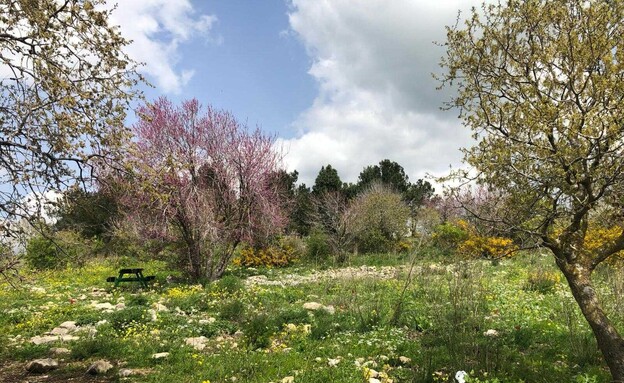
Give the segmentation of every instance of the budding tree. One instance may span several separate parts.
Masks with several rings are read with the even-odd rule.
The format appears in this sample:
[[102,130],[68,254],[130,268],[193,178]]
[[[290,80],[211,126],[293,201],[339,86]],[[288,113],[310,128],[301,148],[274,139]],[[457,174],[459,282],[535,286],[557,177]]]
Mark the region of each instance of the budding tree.
[[[531,238],[537,243],[550,250],[557,265],[564,275],[574,297],[591,328],[615,382],[624,382],[624,341],[604,311],[590,277],[597,266],[624,248],[624,228],[621,223],[622,202],[624,195],[624,11],[624,2],[607,0],[509,0],[505,4],[484,5],[482,11],[473,10],[463,26],[448,28],[447,53],[442,62],[447,71],[442,80],[457,87],[457,93],[449,105],[459,108],[464,124],[473,130],[477,145],[465,150],[465,161],[472,166],[479,182],[504,193],[507,204],[498,218],[509,230]],[[592,217],[599,209],[603,216],[615,218],[611,222],[619,233],[597,247],[589,245],[586,239],[594,224]]]
[[191,277],[213,280],[221,276],[232,258],[234,251],[241,242],[269,235],[281,229],[285,222],[279,203],[280,191],[273,177],[280,168],[281,156],[274,148],[274,140],[257,130],[249,131],[229,113],[201,106],[197,100],[184,101],[181,106],[175,106],[165,98],[138,108],[139,121],[132,127],[137,139],[135,150],[128,163],[134,171],[132,176],[124,178],[126,185],[125,204],[132,220],[138,224],[143,234],[177,242],[180,246],[179,260]]
[[[123,51],[128,42],[120,34],[118,29],[107,25],[110,12],[102,9],[103,0],[40,0],[36,1],[0,0],[0,119],[0,218],[2,235],[13,235],[21,226],[12,224],[16,216],[30,218],[42,209],[41,196],[51,189],[61,190],[68,184],[87,175],[89,162],[94,158],[115,159],[116,148],[128,137],[123,123],[128,102],[137,94],[131,89],[140,79],[135,70],[136,66]],[[11,266],[11,261],[0,255],[0,272]]]

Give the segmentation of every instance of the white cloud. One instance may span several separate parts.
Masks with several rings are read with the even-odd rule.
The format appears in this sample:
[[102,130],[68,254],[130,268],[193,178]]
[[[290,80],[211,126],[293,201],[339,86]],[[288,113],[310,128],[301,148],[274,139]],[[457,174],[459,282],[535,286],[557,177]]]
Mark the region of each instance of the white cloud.
[[146,63],[140,70],[146,74],[151,82],[166,93],[180,93],[185,84],[191,79],[194,73],[193,68],[178,68],[180,57],[178,51],[179,45],[197,37],[202,38],[211,43],[220,43],[221,39],[210,34],[218,18],[214,15],[198,15],[189,0],[125,0],[119,2],[111,17],[110,24],[119,25],[123,36],[133,41],[126,49],[127,53],[136,61]]
[[444,42],[446,25],[454,24],[459,9],[469,7],[475,1],[457,0],[420,1],[408,0],[373,0],[354,2],[347,0],[292,0],[289,18],[291,30],[304,44],[313,62],[309,72],[319,83],[319,92],[312,106],[292,124],[300,132],[296,138],[280,141],[289,150],[286,159],[288,167],[299,171],[301,182],[312,183],[321,166],[329,163],[338,169],[342,180],[355,182],[362,168],[388,158],[402,165],[412,180],[423,177],[427,173],[443,173],[450,164],[458,165],[461,156],[459,148],[470,144],[470,133],[460,125],[455,112],[439,112],[443,101],[448,99],[448,93],[436,91],[437,84],[430,74],[439,70],[438,63],[445,51],[433,41]]

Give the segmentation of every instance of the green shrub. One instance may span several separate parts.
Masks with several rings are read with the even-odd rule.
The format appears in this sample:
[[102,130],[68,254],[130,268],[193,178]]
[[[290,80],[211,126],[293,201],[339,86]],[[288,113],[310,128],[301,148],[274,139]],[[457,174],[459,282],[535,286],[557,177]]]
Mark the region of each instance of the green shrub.
[[233,300],[222,305],[219,316],[223,319],[229,321],[237,322],[241,321],[244,317],[246,308],[244,304],[239,300]]
[[384,235],[378,228],[370,228],[358,234],[357,241],[358,251],[366,254],[375,253],[385,253],[390,252],[396,248],[397,241],[390,236]]
[[270,344],[270,337],[277,331],[272,320],[268,315],[262,313],[249,318],[243,326],[244,337],[247,343],[252,349],[267,348]]
[[88,257],[98,252],[101,247],[101,242],[84,238],[74,231],[60,231],[48,237],[39,235],[32,238],[27,243],[26,248],[25,259],[30,266],[36,269],[48,269],[63,268],[69,265],[75,265],[82,266]]
[[525,286],[525,289],[529,291],[536,291],[543,294],[549,293],[554,291],[557,285],[560,281],[560,275],[556,272],[552,272],[540,270],[529,272]]
[[234,294],[244,289],[245,286],[242,280],[238,277],[234,275],[225,275],[217,282],[216,286],[217,288],[230,294]]
[[352,216],[350,223],[350,231],[354,233],[358,251],[364,253],[384,253],[394,251],[400,239],[407,234],[407,224],[410,214],[409,208],[403,200],[401,194],[394,191],[382,184],[372,184],[352,202],[350,209]]
[[121,346],[119,340],[109,336],[96,336],[96,337],[80,340],[73,344],[71,350],[71,357],[76,360],[83,360],[95,357],[118,357],[119,355],[118,351]]
[[318,260],[326,260],[331,254],[331,248],[329,242],[328,235],[318,228],[314,228],[307,239],[306,244],[307,249],[306,254],[308,258]]
[[434,245],[445,251],[453,251],[464,241],[468,238],[468,233],[460,226],[450,222],[447,222],[436,226],[432,237]]
[[134,323],[140,323],[146,321],[146,317],[144,312],[144,308],[137,306],[124,308],[123,310],[116,311],[112,313],[109,319],[110,324],[115,330],[120,331],[124,330],[130,325]]

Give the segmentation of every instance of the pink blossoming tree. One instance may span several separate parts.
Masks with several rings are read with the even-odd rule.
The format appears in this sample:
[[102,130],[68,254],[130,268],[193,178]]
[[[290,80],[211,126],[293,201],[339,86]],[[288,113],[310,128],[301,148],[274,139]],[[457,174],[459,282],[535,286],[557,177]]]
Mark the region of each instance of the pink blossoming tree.
[[274,147],[274,139],[261,133],[258,129],[250,131],[236,120],[232,114],[209,107],[204,108],[194,99],[175,106],[168,99],[161,98],[138,109],[139,121],[132,127],[136,137],[134,150],[128,162],[132,170],[131,183],[126,179],[126,192],[123,198],[128,209],[128,216],[143,235],[179,243],[179,262],[190,277],[215,280],[223,274],[237,247],[241,242],[269,236],[281,230],[286,222],[280,208],[279,193],[271,177],[280,169],[281,155]]

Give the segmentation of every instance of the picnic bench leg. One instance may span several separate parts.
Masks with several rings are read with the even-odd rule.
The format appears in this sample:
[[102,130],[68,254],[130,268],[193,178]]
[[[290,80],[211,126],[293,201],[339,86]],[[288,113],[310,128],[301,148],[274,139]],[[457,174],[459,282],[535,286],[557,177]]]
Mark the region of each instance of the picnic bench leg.
[[145,288],[149,287],[147,285],[147,282],[144,277],[142,273],[143,272],[138,272],[137,275],[137,277],[140,281],[143,287]]

